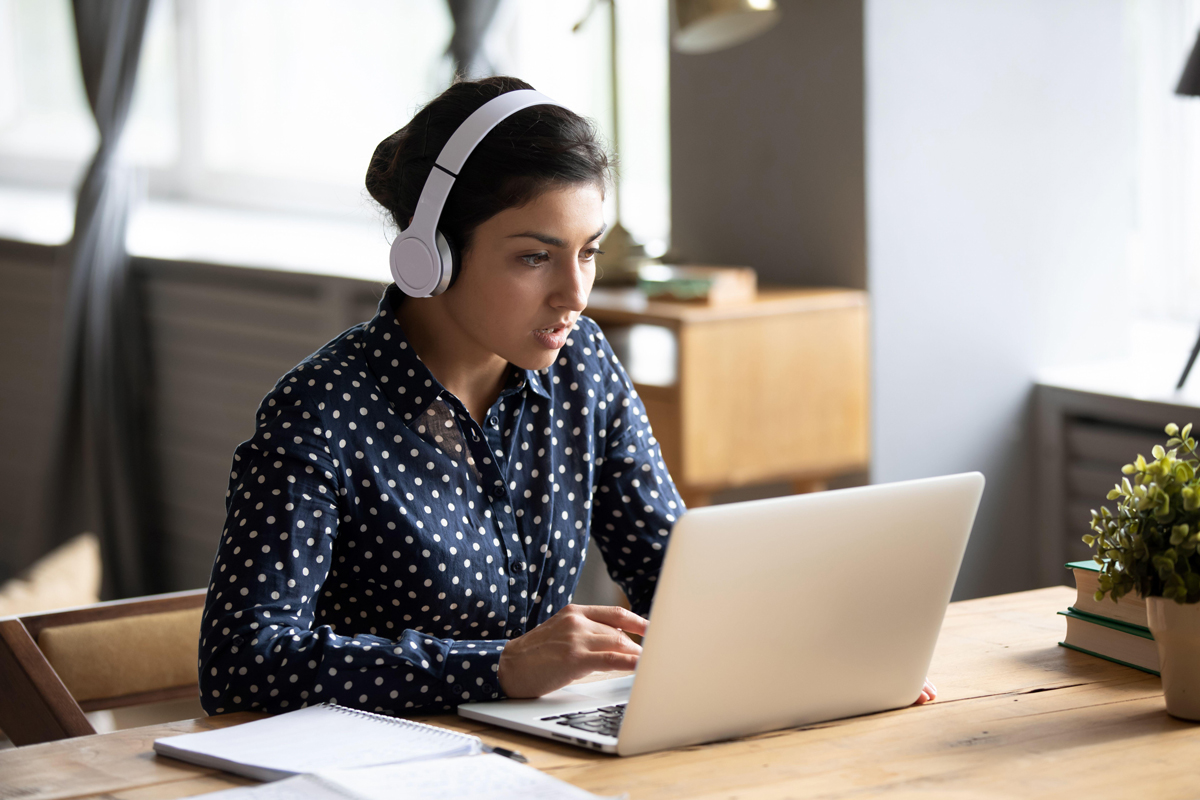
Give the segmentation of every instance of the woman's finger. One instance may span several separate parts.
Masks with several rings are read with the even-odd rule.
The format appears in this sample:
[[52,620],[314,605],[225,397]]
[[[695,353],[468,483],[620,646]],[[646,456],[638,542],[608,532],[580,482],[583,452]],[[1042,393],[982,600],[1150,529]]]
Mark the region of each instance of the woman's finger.
[[609,628],[589,638],[588,643],[588,649],[595,651],[613,651],[640,655],[642,647],[619,630]]
[[644,635],[648,625],[648,621],[628,610],[617,606],[578,606],[579,611],[589,619],[633,634]]
[[589,651],[579,659],[580,665],[591,671],[623,671],[634,670],[637,666],[639,655],[630,653],[624,653],[611,651]]

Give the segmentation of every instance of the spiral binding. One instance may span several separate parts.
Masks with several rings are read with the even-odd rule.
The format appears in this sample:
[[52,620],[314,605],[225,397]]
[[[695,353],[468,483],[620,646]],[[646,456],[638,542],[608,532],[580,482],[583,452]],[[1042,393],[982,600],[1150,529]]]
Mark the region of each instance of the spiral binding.
[[480,741],[477,737],[467,734],[407,719],[377,713],[337,704],[321,703],[320,706],[342,713],[356,715],[364,717],[389,724],[393,724],[438,736],[462,739],[470,741]]

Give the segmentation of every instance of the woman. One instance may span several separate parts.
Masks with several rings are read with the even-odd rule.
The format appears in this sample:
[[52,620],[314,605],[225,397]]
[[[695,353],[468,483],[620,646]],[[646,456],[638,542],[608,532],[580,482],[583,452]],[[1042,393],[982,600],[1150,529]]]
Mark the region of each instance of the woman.
[[[200,640],[200,685],[205,711],[285,710],[323,701],[380,711],[443,711],[470,700],[541,696],[595,670],[634,669],[641,649],[624,632],[642,635],[671,526],[684,509],[635,390],[597,326],[582,315],[594,277],[609,164],[590,124],[567,110],[537,105],[509,116],[482,139],[459,173],[438,224],[462,264],[455,283],[435,298],[407,298],[390,285],[373,320],[344,332],[284,376],[259,407],[255,435],[235,450],[223,532],[210,581]],[[409,223],[436,156],[462,121],[491,98],[529,85],[509,77],[454,84],[378,147],[367,170],[366,187],[401,229]],[[570,605],[590,534],[595,537],[610,574],[625,589],[633,609]],[[934,696],[928,683],[919,703]]]
[[[434,298],[407,298],[391,285],[374,320],[344,332],[283,377],[258,409],[256,434],[236,449],[227,502],[228,515],[210,582],[200,642],[201,694],[206,711],[283,710],[325,700],[380,711],[445,710],[467,700],[540,696],[596,669],[633,669],[640,649],[624,632],[642,634],[670,528],[683,508],[631,383],[596,325],[582,315],[594,276],[609,163],[589,123],[564,108],[537,106],[515,113],[493,129],[468,158],[446,202],[439,227],[461,258],[461,272],[448,290]],[[529,85],[510,77],[454,84],[378,147],[367,170],[367,188],[400,228],[408,224],[434,159],[457,126],[488,99]],[[633,609],[570,606],[590,533],[594,535],[611,574],[629,596]]]

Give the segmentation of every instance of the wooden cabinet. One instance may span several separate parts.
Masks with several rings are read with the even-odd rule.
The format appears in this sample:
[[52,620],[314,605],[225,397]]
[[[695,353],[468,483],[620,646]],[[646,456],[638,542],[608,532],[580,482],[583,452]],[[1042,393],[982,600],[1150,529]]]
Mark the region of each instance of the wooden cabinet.
[[634,290],[594,290],[586,313],[602,327],[636,385],[671,473],[689,505],[706,505],[714,491],[770,482],[792,481],[798,492],[819,488],[833,476],[866,470],[869,460],[869,381],[867,296],[864,292],[844,289],[769,289],[762,289],[753,303],[713,307],[680,302],[648,301]]

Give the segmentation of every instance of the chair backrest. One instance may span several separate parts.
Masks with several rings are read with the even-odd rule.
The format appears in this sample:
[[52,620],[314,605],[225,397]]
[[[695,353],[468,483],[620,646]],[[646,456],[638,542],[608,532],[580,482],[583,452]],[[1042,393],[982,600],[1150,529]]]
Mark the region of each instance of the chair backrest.
[[198,694],[197,648],[205,591],[201,589],[0,619],[0,729],[18,746],[96,733],[83,712],[191,697]]

